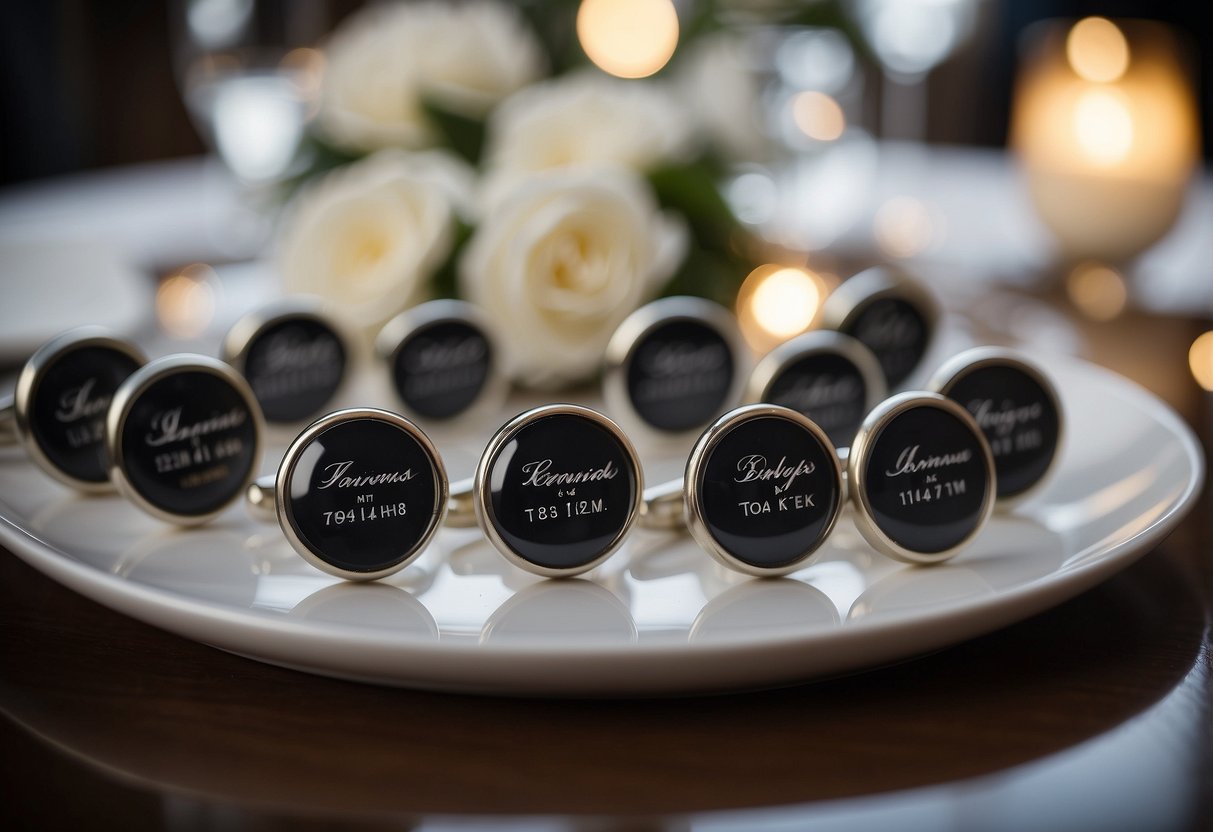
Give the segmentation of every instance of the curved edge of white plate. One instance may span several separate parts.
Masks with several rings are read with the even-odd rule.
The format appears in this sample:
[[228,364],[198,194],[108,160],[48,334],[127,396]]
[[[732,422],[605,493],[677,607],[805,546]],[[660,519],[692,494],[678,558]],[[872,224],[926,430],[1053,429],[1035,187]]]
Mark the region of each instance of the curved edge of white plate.
[[[701,694],[793,684],[826,675],[836,675],[929,653],[1035,615],[1090,588],[1134,562],[1170,532],[1192,507],[1201,492],[1205,474],[1204,456],[1196,437],[1172,410],[1146,390],[1111,372],[1086,364],[1084,371],[1104,375],[1107,382],[1127,387],[1183,445],[1194,467],[1185,488],[1152,523],[1108,548],[1102,556],[1027,585],[932,614],[853,622],[840,629],[785,638],[721,643],[676,644],[586,645],[575,650],[529,645],[495,646],[489,650],[475,644],[434,643],[331,627],[221,607],[129,581],[83,564],[0,515],[0,541],[33,567],[81,595],[161,629],[255,660],[316,674],[358,681],[448,692],[557,697],[593,697]],[[552,664],[557,662],[562,672],[553,675]]]

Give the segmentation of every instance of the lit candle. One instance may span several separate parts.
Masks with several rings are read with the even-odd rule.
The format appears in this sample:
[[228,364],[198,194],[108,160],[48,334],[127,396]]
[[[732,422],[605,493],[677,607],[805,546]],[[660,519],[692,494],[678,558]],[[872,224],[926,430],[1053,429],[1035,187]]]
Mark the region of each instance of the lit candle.
[[1020,71],[1012,116],[1011,143],[1019,154],[1036,211],[1057,237],[1063,257],[1072,260],[1087,258],[1119,262],[1133,257],[1162,237],[1174,222],[1182,206],[1186,188],[1198,159],[1199,131],[1192,89],[1176,54],[1180,51],[1171,32],[1159,24],[1136,21],[1117,24],[1103,18],[1088,18],[1064,29],[1052,25],[1031,51]]

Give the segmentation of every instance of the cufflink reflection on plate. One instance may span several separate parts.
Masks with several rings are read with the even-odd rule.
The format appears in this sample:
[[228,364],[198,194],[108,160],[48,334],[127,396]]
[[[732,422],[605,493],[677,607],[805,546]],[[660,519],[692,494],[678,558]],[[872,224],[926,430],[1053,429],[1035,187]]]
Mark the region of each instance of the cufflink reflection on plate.
[[387,323],[376,338],[376,353],[386,367],[393,390],[404,413],[413,419],[431,423],[473,419],[496,410],[504,400],[509,389],[508,373],[501,350],[490,323],[477,307],[464,301],[437,299],[409,309]]
[[1055,467],[1063,432],[1063,412],[1055,387],[1044,372],[1023,355],[1011,350],[993,347],[978,347],[959,354],[941,366],[929,383],[929,387],[964,407],[975,419],[990,445],[996,470],[998,507],[1008,507],[1037,491]]
[[897,389],[914,373],[929,350],[935,334],[940,314],[937,302],[923,286],[905,274],[889,267],[881,266],[862,271],[845,281],[823,302],[815,327],[834,330],[855,338],[871,350],[879,362],[890,390]]
[[274,476],[259,479],[247,488],[249,512],[261,519],[277,520],[290,545],[308,562],[327,573],[355,582],[383,578],[406,567],[420,556],[437,531],[446,511],[449,489],[446,472],[437,449],[422,430],[403,416],[380,409],[354,408],[327,414],[304,429],[288,448]]
[[447,524],[463,528],[478,524],[488,539],[508,560],[523,569],[547,577],[565,577],[584,573],[602,563],[619,548],[639,513],[643,489],[643,475],[635,449],[617,425],[601,413],[577,404],[550,404],[524,412],[508,422],[492,437],[478,464],[474,480],[454,486]]
[[681,434],[702,429],[738,401],[744,382],[746,354],[734,316],[722,306],[701,298],[680,296],[660,299],[637,309],[620,324],[609,341],[604,361],[603,393],[607,411],[621,418],[630,429],[634,426],[665,434]]
[[105,417],[117,388],[147,361],[140,348],[98,327],[83,327],[57,336],[36,350],[21,370],[14,395],[0,405],[0,422],[6,430],[0,431],[3,440],[23,442],[32,460],[50,476],[74,489],[89,493],[101,493],[113,490],[105,448]]
[[350,373],[352,362],[351,342],[339,325],[322,313],[316,300],[296,298],[259,309],[240,319],[226,334],[222,347],[222,358],[247,379],[267,422],[279,424],[298,424],[313,418],[332,403]]
[[247,382],[228,365],[206,356],[181,354],[154,360],[129,376],[116,390],[106,417],[106,444],[111,478],[121,494],[143,510],[160,519],[181,525],[196,525],[213,519],[241,495],[258,466],[262,435],[262,416]]

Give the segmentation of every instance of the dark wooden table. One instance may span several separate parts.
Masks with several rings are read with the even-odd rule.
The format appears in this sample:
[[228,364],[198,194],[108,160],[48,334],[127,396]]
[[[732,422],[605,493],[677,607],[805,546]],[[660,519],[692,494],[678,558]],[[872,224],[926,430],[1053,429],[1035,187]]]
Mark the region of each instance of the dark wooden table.
[[[1209,631],[1213,601],[1213,524],[1208,493],[1170,538],[1128,570],[1066,604],[1000,632],[897,666],[783,690],[708,698],[635,701],[537,701],[419,693],[330,680],[263,665],[161,632],[94,604],[57,585],[7,553],[0,554],[0,735],[5,781],[0,813],[4,829],[174,828],[427,828],[470,820],[482,825],[557,828],[779,828],[1130,829],[1213,829],[1213,651]],[[1182,350],[1201,323],[1134,317],[1088,334],[1097,358],[1152,383],[1210,440],[1208,396],[1195,389]]]

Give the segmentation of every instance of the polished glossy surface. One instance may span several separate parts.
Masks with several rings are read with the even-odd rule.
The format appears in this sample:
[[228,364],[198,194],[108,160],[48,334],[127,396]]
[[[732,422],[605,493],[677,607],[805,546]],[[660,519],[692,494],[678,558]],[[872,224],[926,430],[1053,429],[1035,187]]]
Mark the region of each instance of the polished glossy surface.
[[839,447],[849,447],[870,406],[872,392],[862,371],[850,358],[838,351],[813,349],[789,361],[774,374],[764,390],[757,395],[758,400],[791,408],[811,418],[825,430],[832,443]]
[[155,361],[130,377],[116,395],[109,417],[111,460],[134,496],[155,511],[186,518],[207,516],[239,497],[259,459],[259,431],[257,406],[234,381],[207,366],[183,364],[167,367],[178,358]]
[[989,512],[988,493],[993,472],[982,436],[973,424],[925,399],[884,419],[877,419],[863,445],[854,449],[855,459],[848,465],[857,475],[850,482],[853,499],[866,511],[884,536],[903,549],[926,554],[939,553],[960,545],[984,523]]
[[[329,675],[434,689],[554,695],[691,692],[775,685],[906,658],[998,628],[1056,604],[1121,570],[1165,535],[1193,502],[1204,465],[1191,434],[1165,405],[1121,378],[1084,364],[1054,363],[1067,412],[1091,425],[1067,440],[1057,474],[1040,493],[1007,516],[995,517],[969,548],[951,562],[927,569],[897,564],[873,552],[844,517],[812,566],[780,580],[758,581],[724,571],[690,540],[638,533],[588,581],[570,583],[540,580],[504,562],[478,531],[445,529],[412,568],[376,585],[373,604],[365,586],[347,586],[301,561],[276,529],[255,524],[237,508],[206,528],[175,533],[116,498],[82,499],[43,478],[30,478],[30,465],[15,448],[0,454],[0,536],[7,547],[56,579],[104,604],[189,637],[257,658]],[[449,455],[464,466],[477,441],[469,435],[466,448],[452,441]],[[661,458],[645,457],[646,468],[661,470]],[[586,591],[603,603],[586,603]]]
[[441,510],[440,470],[428,449],[405,427],[379,418],[363,417],[337,422],[292,447],[290,462],[283,473],[284,518],[309,552],[329,566],[356,574],[381,572],[400,565],[414,555],[419,544],[428,536]]
[[890,388],[896,388],[912,374],[926,353],[930,339],[930,322],[917,305],[905,299],[883,297],[872,300],[861,307],[842,331],[862,342],[877,356]]
[[298,423],[316,416],[332,401],[349,369],[349,357],[339,334],[319,316],[308,314],[292,314],[273,319],[258,330],[246,345],[240,367],[260,405],[267,422]]
[[820,546],[834,522],[842,499],[841,482],[833,448],[799,422],[777,416],[761,416],[734,424],[715,440],[704,455],[694,483],[695,507],[712,540],[736,560],[761,569],[779,569],[804,560]]
[[1011,362],[1001,363],[993,360],[957,372],[939,391],[965,407],[979,424],[991,448],[995,463],[999,498],[1014,497],[1029,491],[1045,476],[1052,466],[1062,434],[1062,417],[1053,394],[1035,374]]
[[735,384],[737,371],[729,342],[716,328],[705,321],[689,319],[675,319],[654,324],[635,345],[625,368],[627,391],[633,409],[648,426],[666,431],[679,432],[703,426],[725,409]]
[[67,348],[39,372],[28,406],[28,428],[47,462],[69,477],[92,483],[102,483],[108,481],[108,465],[105,450],[105,416],[114,392],[141,365],[129,353],[99,345],[83,345],[78,348]]
[[596,561],[612,549],[633,520],[637,491],[632,453],[611,429],[585,416],[572,413],[555,413],[530,420],[507,433],[497,451],[489,457],[484,468],[489,523],[507,549],[523,561],[547,569],[574,569]]
[[471,321],[454,318],[440,318],[411,330],[401,341],[389,359],[392,381],[401,400],[416,416],[437,420],[454,418],[470,408],[481,398],[494,373],[502,372],[491,343],[482,330]]

